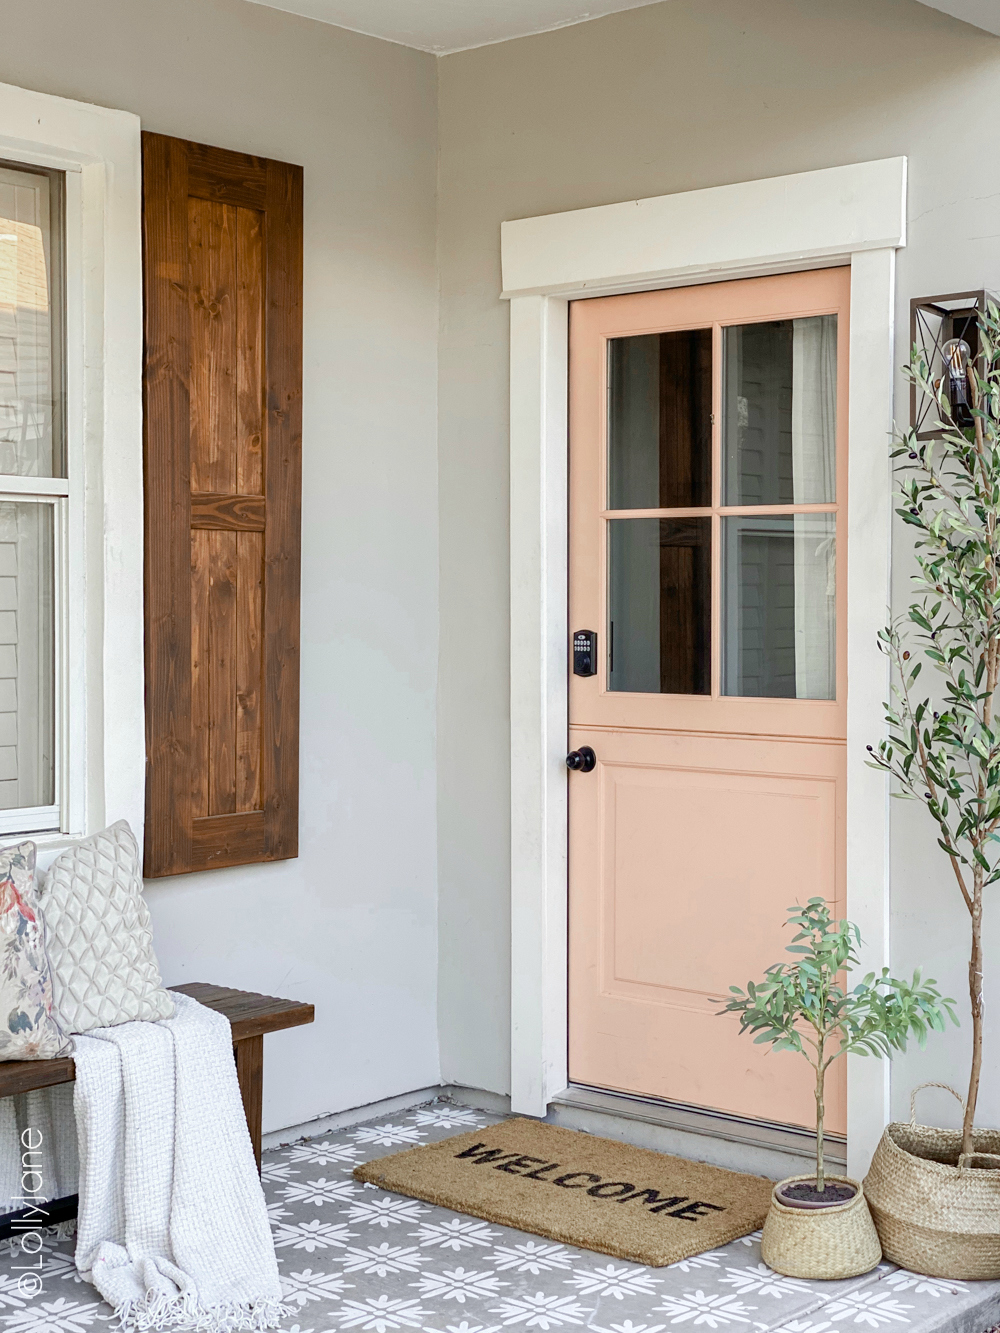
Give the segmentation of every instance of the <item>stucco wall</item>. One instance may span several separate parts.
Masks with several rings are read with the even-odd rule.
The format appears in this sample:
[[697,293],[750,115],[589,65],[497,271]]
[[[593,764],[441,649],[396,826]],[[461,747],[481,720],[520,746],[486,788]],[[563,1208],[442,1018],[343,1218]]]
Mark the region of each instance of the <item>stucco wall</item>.
[[435,199],[436,67],[429,55],[237,0],[3,0],[0,81],[139,113],[144,128],[302,164],[305,172],[305,323],[302,639],[301,856],[292,861],[148,883],[159,957],[167,981],[208,980],[316,1002],[316,1025],[267,1038],[264,1128],[279,1127],[437,1081],[434,731],[437,601],[435,416],[436,374]]
[[[441,299],[439,428],[441,595],[439,730],[440,1028],[444,1077],[504,1091],[508,1085],[508,728],[507,309],[500,300],[499,229],[502,220],[896,155],[910,157],[909,246],[899,254],[899,363],[906,359],[909,297],[1000,284],[1000,128],[985,117],[1000,85],[1000,41],[911,0],[843,0],[823,6],[803,0],[670,0],[548,34],[449,56],[440,61],[439,240]],[[968,922],[949,871],[915,808],[893,802],[892,929],[894,967],[924,966],[957,998],[965,995]],[[893,1084],[897,1110],[919,1078],[966,1080],[967,1038],[953,1032],[897,1062]],[[1000,1118],[1000,1062],[994,1045],[981,1102],[984,1124]],[[896,534],[895,597],[900,604],[907,592],[906,543]],[[1000,903],[993,905],[988,933],[994,949],[1000,942]],[[904,421],[909,406],[901,386],[896,417]]]

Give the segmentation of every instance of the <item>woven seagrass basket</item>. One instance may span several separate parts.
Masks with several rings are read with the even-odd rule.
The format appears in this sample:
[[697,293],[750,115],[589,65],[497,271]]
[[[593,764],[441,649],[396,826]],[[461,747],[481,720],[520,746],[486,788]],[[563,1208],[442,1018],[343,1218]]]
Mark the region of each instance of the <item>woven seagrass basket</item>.
[[826,1181],[853,1185],[857,1192],[853,1198],[840,1205],[815,1210],[790,1207],[780,1202],[775,1193],[779,1187],[794,1181],[815,1179],[814,1173],[792,1177],[775,1187],[762,1235],[761,1256],[765,1263],[776,1272],[790,1277],[824,1279],[838,1279],[858,1276],[872,1270],[881,1261],[882,1253],[861,1185],[845,1176],[827,1176]]
[[[864,1189],[886,1258],[909,1270],[931,1276],[963,1280],[1000,1279],[1000,1130],[975,1130],[973,1154],[961,1155],[961,1131],[916,1125],[915,1097],[923,1087],[942,1087],[953,1095],[965,1109],[961,1096],[945,1084],[920,1084],[911,1095],[911,1123],[894,1122],[885,1129],[864,1182]],[[990,1162],[991,1167],[978,1167],[974,1162]]]

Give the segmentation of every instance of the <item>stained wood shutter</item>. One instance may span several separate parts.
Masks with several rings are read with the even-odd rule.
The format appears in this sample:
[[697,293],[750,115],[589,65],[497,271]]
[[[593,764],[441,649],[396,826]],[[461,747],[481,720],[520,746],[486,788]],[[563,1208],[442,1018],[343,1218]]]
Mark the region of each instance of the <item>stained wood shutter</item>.
[[145,343],[144,393],[147,788],[144,873],[150,877],[297,856],[301,418],[302,172],[298,167],[149,133],[143,134]]

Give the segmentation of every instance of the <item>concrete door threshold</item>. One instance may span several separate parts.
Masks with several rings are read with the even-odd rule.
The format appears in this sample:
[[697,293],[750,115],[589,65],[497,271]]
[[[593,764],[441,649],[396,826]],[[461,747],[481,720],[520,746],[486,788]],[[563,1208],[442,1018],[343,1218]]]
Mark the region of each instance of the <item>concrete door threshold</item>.
[[[754,1120],[657,1099],[573,1084],[551,1102],[547,1119],[551,1123],[582,1130],[646,1148],[778,1180],[809,1170],[815,1155],[815,1135],[810,1131],[792,1126]],[[825,1158],[833,1171],[846,1170],[846,1143],[841,1137],[827,1137]]]

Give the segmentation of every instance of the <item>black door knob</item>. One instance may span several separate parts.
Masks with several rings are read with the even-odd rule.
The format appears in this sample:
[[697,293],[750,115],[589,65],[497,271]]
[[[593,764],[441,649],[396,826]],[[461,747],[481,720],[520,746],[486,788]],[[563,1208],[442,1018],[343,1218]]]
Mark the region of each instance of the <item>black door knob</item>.
[[597,757],[595,751],[589,746],[583,746],[571,752],[566,758],[566,764],[569,769],[586,773],[593,771],[597,763]]

